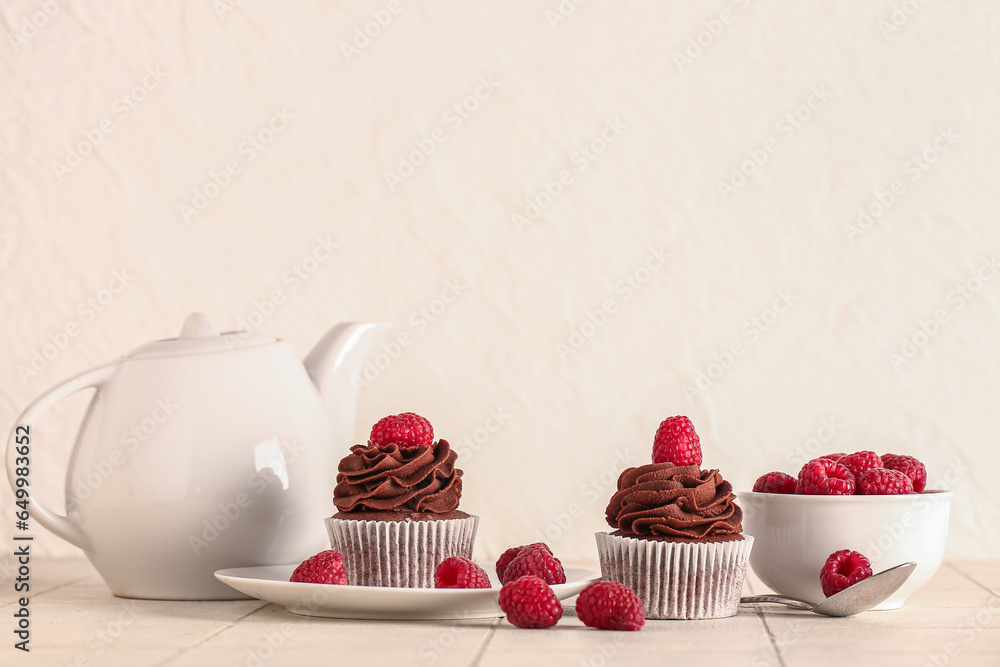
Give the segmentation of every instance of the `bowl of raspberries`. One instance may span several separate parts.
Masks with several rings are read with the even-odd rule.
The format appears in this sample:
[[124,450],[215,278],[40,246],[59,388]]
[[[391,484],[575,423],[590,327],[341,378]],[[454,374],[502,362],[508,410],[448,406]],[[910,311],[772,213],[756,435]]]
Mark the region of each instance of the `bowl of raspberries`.
[[817,602],[825,598],[818,574],[832,553],[848,550],[866,555],[875,573],[911,560],[918,564],[909,581],[877,609],[896,609],[903,605],[907,597],[932,578],[943,560],[947,536],[952,491],[927,488],[926,465],[913,456],[862,451],[830,454],[809,461],[795,474],[776,471],[759,476],[751,491],[737,494],[745,513],[744,531],[756,539],[749,564],[762,581],[779,594]]

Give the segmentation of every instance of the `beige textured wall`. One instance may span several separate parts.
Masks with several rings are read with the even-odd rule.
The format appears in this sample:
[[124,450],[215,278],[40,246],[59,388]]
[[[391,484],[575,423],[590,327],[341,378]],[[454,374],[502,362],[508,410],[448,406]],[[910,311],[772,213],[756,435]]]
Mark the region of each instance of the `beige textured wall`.
[[[188,311],[203,310],[225,329],[247,321],[306,350],[334,321],[389,320],[406,342],[362,390],[356,436],[389,411],[417,410],[458,446],[467,478],[463,507],[482,516],[480,555],[545,534],[566,558],[594,557],[593,534],[620,467],[647,461],[653,432],[662,417],[688,413],[701,432],[706,460],[743,489],[768,469],[794,470],[809,453],[867,448],[924,457],[934,479],[956,490],[949,555],[1000,558],[1000,464],[996,444],[1000,151],[1000,15],[994,2],[849,1],[573,2],[228,2],[151,3],[24,0],[0,4],[0,308],[0,430],[8,431],[17,412],[49,385],[152,339],[175,335]],[[36,444],[35,485],[45,499],[59,496],[75,422],[86,401],[78,397],[58,410]],[[37,374],[19,372],[68,328],[74,332],[52,359],[36,359]],[[74,548],[40,534],[38,552],[68,556]],[[0,534],[10,532],[13,508],[0,502]]]

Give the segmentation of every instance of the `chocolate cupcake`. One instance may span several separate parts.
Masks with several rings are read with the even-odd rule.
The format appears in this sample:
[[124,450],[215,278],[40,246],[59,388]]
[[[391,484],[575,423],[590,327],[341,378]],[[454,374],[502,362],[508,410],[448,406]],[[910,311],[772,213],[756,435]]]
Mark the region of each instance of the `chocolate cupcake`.
[[718,470],[701,470],[699,465],[676,465],[669,461],[625,469],[619,478],[616,492],[607,506],[606,519],[614,532],[596,534],[603,578],[620,582],[634,590],[645,605],[647,618],[668,619],[700,619],[728,617],[736,614],[753,539],[742,534],[742,509],[736,504],[732,485],[723,479]]
[[[349,584],[358,585],[420,588],[432,587],[435,568],[442,560],[454,556],[471,558],[479,518],[458,510],[462,487],[462,471],[455,467],[457,456],[445,439],[423,445],[432,438],[429,422],[410,413],[386,419],[424,420],[427,432],[416,438],[398,435],[379,438],[375,428],[372,441],[365,445],[355,445],[339,465],[334,500],[338,512],[326,520],[332,548],[344,554]],[[387,439],[394,441],[375,443]]]

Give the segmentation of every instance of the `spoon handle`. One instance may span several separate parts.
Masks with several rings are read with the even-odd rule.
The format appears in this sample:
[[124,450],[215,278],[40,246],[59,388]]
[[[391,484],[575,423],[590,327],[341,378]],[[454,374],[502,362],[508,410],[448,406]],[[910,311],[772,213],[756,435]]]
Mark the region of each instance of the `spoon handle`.
[[798,599],[773,595],[761,595],[757,596],[747,596],[740,599],[740,604],[749,603],[773,603],[782,604],[792,608],[810,611],[814,609],[815,605],[806,601]]

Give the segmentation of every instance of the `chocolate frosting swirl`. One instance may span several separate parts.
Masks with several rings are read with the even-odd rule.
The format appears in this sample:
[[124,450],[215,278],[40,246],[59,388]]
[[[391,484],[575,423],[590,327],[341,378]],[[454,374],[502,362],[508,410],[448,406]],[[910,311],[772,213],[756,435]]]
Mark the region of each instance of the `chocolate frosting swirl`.
[[606,521],[622,535],[632,537],[646,537],[695,541],[712,541],[740,536],[742,529],[742,510],[734,501],[735,496],[731,484],[723,479],[718,470],[702,471],[697,465],[679,466],[668,462],[628,468],[619,477],[618,490],[611,498],[606,511]]
[[432,445],[402,448],[395,444],[381,446],[367,445],[356,445],[351,448],[351,454],[342,459],[338,467],[337,484],[334,491],[334,503],[341,512],[381,511],[447,513],[457,508],[462,490],[462,470],[455,468],[457,455],[443,439]]

